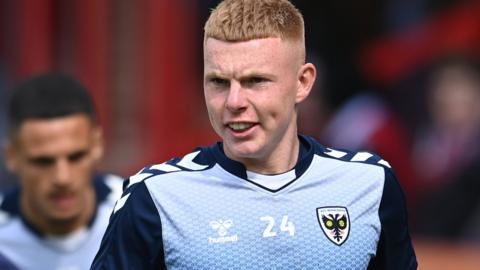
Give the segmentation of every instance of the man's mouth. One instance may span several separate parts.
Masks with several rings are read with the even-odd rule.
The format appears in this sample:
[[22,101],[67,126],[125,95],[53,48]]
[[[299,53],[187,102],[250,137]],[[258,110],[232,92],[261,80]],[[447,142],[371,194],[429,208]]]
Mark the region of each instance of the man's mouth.
[[75,202],[75,197],[73,193],[69,192],[70,193],[62,193],[52,194],[50,197],[50,198],[55,205],[60,208],[70,208]]
[[236,132],[241,132],[249,129],[255,125],[252,123],[240,122],[236,122],[234,123],[230,123],[226,125],[231,129]]

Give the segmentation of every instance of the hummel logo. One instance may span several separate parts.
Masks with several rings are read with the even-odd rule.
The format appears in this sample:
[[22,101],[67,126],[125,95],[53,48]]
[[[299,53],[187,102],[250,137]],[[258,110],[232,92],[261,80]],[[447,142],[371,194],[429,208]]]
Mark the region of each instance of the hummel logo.
[[211,221],[209,224],[212,229],[217,230],[218,235],[221,236],[225,236],[227,233],[227,229],[229,229],[233,224],[234,223],[230,220],[228,220],[222,221],[224,220],[219,220],[217,221]]
[[238,237],[235,233],[235,235],[227,236],[228,232],[228,229],[233,226],[233,221],[229,219],[225,220],[211,221],[209,224],[212,229],[217,231],[217,233],[219,237],[209,237],[208,240],[210,244],[219,243],[234,242],[238,241]]

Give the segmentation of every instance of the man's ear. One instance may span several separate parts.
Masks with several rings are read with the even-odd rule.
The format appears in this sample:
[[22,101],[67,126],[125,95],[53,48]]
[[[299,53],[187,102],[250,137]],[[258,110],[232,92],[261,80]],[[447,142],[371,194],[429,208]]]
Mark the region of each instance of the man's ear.
[[103,157],[104,151],[104,143],[103,132],[101,128],[99,127],[94,127],[92,133],[93,138],[92,143],[92,155],[95,162],[99,162]]
[[18,160],[17,153],[18,149],[16,149],[16,147],[13,142],[9,141],[8,141],[2,145],[3,150],[5,158],[5,163],[7,168],[10,172],[14,173],[17,171],[18,165]]
[[312,88],[316,78],[316,70],[315,66],[311,63],[304,63],[299,70],[297,77],[298,83],[297,93],[296,98],[296,102],[297,104],[303,101],[309,94]]

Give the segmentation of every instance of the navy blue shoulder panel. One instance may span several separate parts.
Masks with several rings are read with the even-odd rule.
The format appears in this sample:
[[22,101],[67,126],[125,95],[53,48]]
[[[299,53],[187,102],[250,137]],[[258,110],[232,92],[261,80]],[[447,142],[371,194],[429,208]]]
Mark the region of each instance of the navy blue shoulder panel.
[[98,174],[96,175],[95,175],[93,183],[96,195],[97,200],[97,204],[98,204],[104,201],[112,191],[110,187],[109,188],[105,182],[107,175],[103,174]]
[[[237,161],[231,159],[226,156],[223,149],[223,143],[220,142],[214,145],[213,145],[206,149],[209,154],[205,154],[206,160],[209,164],[213,165],[217,163],[223,168],[230,173],[240,178],[244,179],[248,181],[247,172],[246,174],[247,169],[243,164]],[[314,139],[303,135],[299,135],[300,146],[299,147],[299,157],[296,165],[295,166],[295,171],[298,179],[307,169],[310,165],[313,158],[314,150]]]
[[379,209],[379,216],[381,224],[381,233],[377,249],[377,253],[370,263],[368,269],[407,270],[417,269],[417,264],[416,257],[411,240],[408,228],[408,223],[405,198],[401,188],[393,172],[389,169],[385,167],[385,180],[383,193]]
[[7,258],[0,253],[0,269],[5,270],[19,270],[19,268],[18,268],[11,263]]
[[391,169],[391,166],[377,154],[371,152],[361,151],[354,151],[342,149],[337,149],[326,147],[319,143],[314,139],[310,137],[305,136],[305,138],[309,140],[314,147],[314,151],[316,155],[321,156],[327,158],[331,158],[343,161],[350,162],[357,162],[369,164],[373,165],[377,165]]
[[12,216],[20,216],[19,199],[20,193],[20,189],[18,185],[17,185],[13,187],[12,187],[6,191],[2,194],[3,198],[2,202],[0,204],[0,210],[5,212]]
[[216,163],[215,159],[212,154],[209,150],[213,148],[218,148],[220,143],[216,143],[206,147],[198,147],[188,154],[182,157],[173,158],[165,163],[172,165],[177,166],[183,170],[190,171],[196,171],[199,169],[193,169],[187,166],[182,165],[183,161],[191,159],[194,163],[202,166],[206,169],[213,167]]
[[93,262],[91,269],[165,269],[163,254],[163,244],[160,217],[153,200],[143,180],[127,189],[121,199],[118,200],[110,220],[109,225],[105,233],[99,250]]
[[161,225],[161,221],[157,209],[145,183],[147,179],[160,175],[182,171],[195,171],[209,168],[214,165],[214,160],[207,148],[199,148],[181,158],[175,158],[160,164],[149,165],[145,167],[136,174],[128,178],[123,184],[123,194],[116,204],[107,229],[102,240],[100,249],[96,256],[91,269],[165,269]]
[[215,164],[215,160],[211,153],[210,148],[215,147],[215,145],[207,148],[203,147],[196,148],[193,152],[186,155],[182,157],[176,157],[169,160],[163,163],[159,164],[154,164],[146,166],[135,175],[131,176],[124,182],[123,187],[124,191],[133,185],[141,181],[144,181],[155,176],[182,171],[195,171],[204,170],[213,167]]
[[218,162],[219,165],[230,173],[240,178],[244,179],[248,179],[246,172],[246,167],[241,163],[230,159],[225,155],[223,147],[223,143],[219,142],[218,143],[208,148],[208,151],[213,159],[213,162]]

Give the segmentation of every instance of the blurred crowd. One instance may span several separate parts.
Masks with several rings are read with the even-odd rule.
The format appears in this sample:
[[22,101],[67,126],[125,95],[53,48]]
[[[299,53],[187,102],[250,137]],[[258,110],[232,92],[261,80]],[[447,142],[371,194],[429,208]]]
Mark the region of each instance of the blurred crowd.
[[[480,100],[480,1],[391,0],[387,1],[298,1],[292,1],[304,12],[307,31],[306,35],[309,59],[318,66],[319,77],[311,96],[300,108],[300,132],[314,136],[327,146],[376,152],[391,163],[403,187],[408,201],[411,226],[414,235],[480,243]],[[167,149],[172,153],[199,143],[187,138],[195,127],[208,123],[203,119],[192,119],[201,108],[192,107],[188,104],[169,104],[171,110],[161,110],[161,104],[145,104],[150,109],[127,117],[149,118],[143,122],[127,124],[117,119],[131,109],[127,102],[121,109],[109,104],[112,116],[103,118],[111,125],[106,137],[110,144],[110,159],[105,165],[111,170],[127,175],[133,173],[127,169],[146,162],[140,159],[126,169],[119,156],[132,160],[137,155],[158,160],[170,153],[166,151],[160,156],[141,154],[142,149]],[[200,62],[201,34],[183,39],[173,36],[181,42],[193,42],[194,49],[187,54],[195,57],[179,56],[179,73],[161,78],[168,83],[163,84],[147,77],[142,89],[120,89],[120,82],[135,88],[135,83],[146,78],[140,76],[125,82],[131,75],[128,70],[104,73],[116,75],[103,80],[118,82],[109,86],[108,97],[99,102],[100,107],[104,103],[124,102],[132,96],[111,93],[125,91],[145,95],[145,100],[166,97],[177,101],[192,95],[201,95],[200,68],[190,68]],[[0,138],[5,137],[4,104],[10,87],[16,79],[30,74],[17,74],[8,69],[12,55],[7,56],[8,22],[0,23],[0,108]],[[193,9],[176,19],[189,18],[193,14],[197,14],[197,24],[189,33],[197,33],[207,15],[196,10],[207,11],[219,1],[204,1],[182,0],[175,3],[178,9]],[[152,135],[142,134],[131,137],[127,130],[137,128],[142,124],[150,126],[177,116],[183,119],[161,125],[171,129],[155,131]],[[186,94],[174,96],[149,94],[149,87],[158,92],[182,91],[180,84],[189,82],[183,87],[191,89]],[[0,189],[6,188],[13,181],[4,168],[0,165]],[[126,141],[136,145],[141,141],[155,145],[135,151],[124,145]],[[214,136],[200,129],[198,137],[207,142]],[[14,5],[6,0],[0,0],[3,14]],[[117,14],[128,14],[127,1],[117,1],[123,4],[123,9],[117,8]],[[175,64],[170,63],[155,70],[166,70]],[[65,54],[68,41],[58,48]],[[193,112],[187,115],[181,111],[189,107]],[[173,133],[173,136],[154,137],[163,133]],[[173,55],[182,55],[183,52],[168,51]],[[160,43],[166,39],[159,38],[152,41]],[[188,76],[184,81],[177,78],[183,75]],[[147,51],[155,50],[143,44]],[[140,71],[153,72],[146,67]],[[199,73],[187,75],[189,71]],[[150,64],[145,58],[143,63]]]
[[[351,149],[373,151],[384,157],[394,168],[407,196],[412,228],[415,235],[426,237],[438,237],[451,240],[480,242],[480,143],[480,66],[476,57],[456,54],[443,56],[429,66],[422,79],[414,82],[421,84],[424,93],[418,93],[418,98],[422,98],[421,107],[416,107],[415,102],[400,104],[417,117],[415,125],[408,123],[405,116],[399,113],[384,94],[373,91],[365,91],[350,98],[335,111],[331,115],[317,131],[316,136],[327,145]],[[310,115],[315,111],[309,103],[300,113]],[[307,116],[303,123],[310,126],[314,122]],[[396,91],[409,91],[412,89],[396,89]],[[300,126],[309,131],[312,127]]]
[[[380,25],[392,27],[383,31],[382,37],[369,40],[375,34],[355,40],[361,49],[353,50],[352,67],[343,67],[343,73],[330,76],[331,68],[346,62],[332,64],[328,62],[330,57],[320,56],[321,75],[316,89],[318,93],[301,108],[300,126],[306,133],[313,134],[326,145],[349,149],[374,151],[391,163],[403,187],[408,201],[411,229],[416,237],[480,243],[480,140],[480,30],[480,1],[445,2],[434,8],[431,1],[388,1],[391,5],[390,20]],[[341,87],[351,87],[349,93],[343,96]],[[349,26],[350,31],[362,31],[360,27]],[[353,79],[355,86],[341,81]],[[412,17],[406,18],[405,10],[409,10]],[[337,28],[334,33],[346,35]],[[431,7],[430,12],[425,13],[427,5]],[[336,59],[343,57],[333,54]]]

